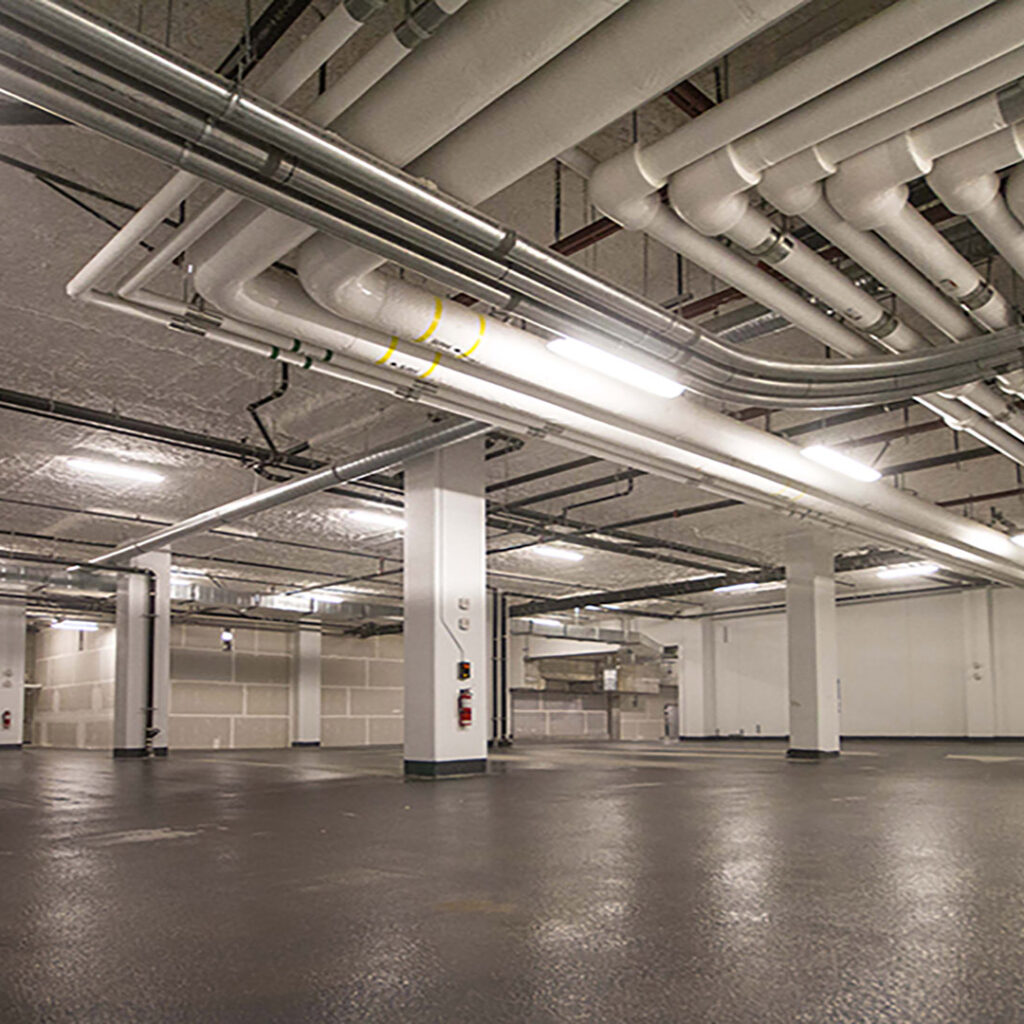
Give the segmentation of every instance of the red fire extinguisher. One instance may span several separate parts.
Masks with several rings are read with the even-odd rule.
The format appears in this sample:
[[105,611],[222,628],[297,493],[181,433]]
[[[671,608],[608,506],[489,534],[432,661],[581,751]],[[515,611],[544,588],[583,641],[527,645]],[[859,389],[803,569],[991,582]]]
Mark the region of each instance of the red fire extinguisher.
[[459,690],[457,703],[458,709],[458,718],[460,727],[469,727],[472,723],[472,690],[469,688],[463,688]]
[[2,722],[2,728],[5,730],[9,730],[12,726],[12,712],[9,710],[4,710],[0,719]]

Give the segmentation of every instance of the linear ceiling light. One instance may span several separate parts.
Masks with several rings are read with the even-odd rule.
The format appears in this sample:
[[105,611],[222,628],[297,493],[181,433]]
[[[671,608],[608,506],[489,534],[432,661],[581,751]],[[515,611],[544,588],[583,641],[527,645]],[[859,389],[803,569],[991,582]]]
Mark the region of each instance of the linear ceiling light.
[[88,458],[72,457],[67,460],[69,466],[77,471],[93,475],[110,477],[144,483],[161,483],[164,479],[163,475],[152,470],[128,464],[117,462],[110,462]]
[[72,630],[86,632],[94,632],[98,630],[98,623],[94,621],[69,619],[64,619],[51,622],[51,629]]
[[576,562],[581,561],[584,557],[582,553],[565,548],[548,545],[533,546],[532,551],[545,557],[566,561]]
[[572,338],[562,337],[548,341],[548,348],[556,354],[612,378],[663,398],[676,398],[685,391],[685,386],[674,379],[647,369],[597,347]]
[[881,474],[878,470],[823,445],[813,445],[802,449],[801,454],[808,459],[862,482],[874,482],[881,478]]
[[528,621],[532,624],[545,627],[561,628],[564,624],[562,621],[548,618],[529,618]]
[[932,575],[939,571],[939,566],[933,563],[921,562],[917,563],[911,563],[880,569],[877,575],[881,579],[891,580]]
[[718,587],[713,589],[713,593],[736,593],[783,588],[785,585],[785,581],[775,581],[759,582],[749,581]]

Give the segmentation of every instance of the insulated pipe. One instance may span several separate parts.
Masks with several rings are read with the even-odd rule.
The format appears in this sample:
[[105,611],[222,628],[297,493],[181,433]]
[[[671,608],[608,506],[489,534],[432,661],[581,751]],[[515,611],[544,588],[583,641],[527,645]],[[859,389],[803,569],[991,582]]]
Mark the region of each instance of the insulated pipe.
[[[553,427],[559,422],[557,441],[648,468],[670,478],[695,481],[714,489],[855,528],[873,537],[897,537],[916,551],[927,551],[947,564],[972,567],[1005,582],[1018,583],[1024,580],[1024,557],[1005,536],[977,524],[937,514],[934,508],[887,488],[859,486],[801,458],[793,446],[687,402],[679,406],[666,431],[667,413],[676,406],[645,400],[642,411],[648,425],[639,429],[615,418],[591,402],[588,414],[557,406],[544,409],[553,415],[544,417]],[[88,120],[65,91],[32,91],[31,83],[11,76],[4,81],[24,98],[39,98],[62,114],[75,113],[82,120],[115,135],[115,124],[107,115]],[[509,393],[502,418],[518,420],[533,402],[526,388]],[[420,393],[429,403],[442,406],[451,399],[428,389]],[[116,135],[142,144],[142,136],[133,128]],[[365,367],[366,380],[376,380],[373,366]],[[449,394],[465,394],[471,386],[467,384]],[[503,405],[492,391],[491,403]]]
[[[752,398],[773,397],[778,396],[788,404],[796,402],[801,405],[822,404],[816,397],[812,403],[808,401],[809,392],[806,384],[801,380],[796,388],[792,385],[775,386],[773,390],[751,392]],[[835,385],[824,390],[838,396],[842,395],[844,401],[840,404],[861,404],[879,400],[876,392],[862,395],[858,392],[852,392],[843,389],[835,390]],[[224,177],[224,171],[218,172],[211,168],[208,162],[202,163],[197,153],[188,151],[188,161],[190,165],[202,164],[216,179],[225,183],[230,183],[229,187],[236,187],[237,176]],[[265,186],[258,186],[258,193],[262,199],[269,199],[270,204],[276,206],[284,198],[281,194]],[[352,226],[333,218],[328,217],[326,221],[329,230],[337,231],[346,236],[353,230]],[[446,272],[444,268],[435,263],[424,268],[428,274],[443,279]],[[826,377],[834,377],[837,371],[844,373],[857,372],[855,367],[841,367],[833,365],[827,369]],[[74,77],[77,73],[84,77],[88,71],[87,65],[80,65],[80,72],[65,68],[65,63],[60,63],[59,68],[68,71],[75,82],[82,79]],[[134,144],[139,144],[139,127],[137,126],[132,130],[117,137],[125,137]],[[378,242],[375,236],[366,236],[364,231],[361,236],[371,248]],[[162,144],[152,151],[168,159],[166,145]],[[745,396],[743,392],[735,392],[721,397],[743,400]],[[238,158],[244,160],[253,157],[249,150],[242,149]],[[216,129],[205,129],[205,137],[212,139],[218,134]],[[304,173],[297,169],[292,172],[292,179],[298,182]],[[455,287],[463,287],[465,279],[455,277],[454,281]],[[108,117],[103,123],[106,130],[111,130],[112,126]],[[325,214],[319,213],[315,222],[320,223],[324,222]],[[545,265],[550,262],[550,255],[541,258],[541,263]],[[309,211],[302,206],[300,216],[309,216]],[[805,370],[813,376],[816,368],[812,366]],[[884,373],[895,372],[896,368],[887,366]],[[721,395],[721,387],[707,393]],[[263,167],[263,158],[257,158],[256,162],[258,166]],[[395,253],[396,258],[402,259],[404,250]],[[336,191],[328,193],[329,199],[337,195]],[[237,148],[228,150],[232,155],[236,154]],[[657,311],[659,317],[665,318],[663,311]],[[247,186],[243,183],[239,188],[244,192]],[[70,103],[70,97],[65,97],[62,101]],[[523,302],[520,308],[525,309],[527,304]],[[172,152],[170,159],[178,159]],[[135,96],[136,105],[141,97]],[[383,252],[390,253],[386,245]],[[508,276],[506,271],[498,276]],[[36,54],[37,59],[43,59],[40,55]],[[503,231],[498,230],[499,237]],[[287,206],[290,210],[295,207]],[[178,121],[182,120],[179,114]],[[802,373],[805,367],[801,366]],[[951,380],[950,385],[956,382]],[[113,134],[117,134],[116,128]],[[694,333],[690,332],[687,337]]]
[[[350,108],[343,108],[349,94],[343,85],[319,98],[306,113],[310,122],[327,125],[350,144],[396,166],[403,166],[496,99],[625,4],[628,0],[515,0],[477,0],[445,25],[445,32],[417,50]],[[291,249],[315,233],[309,227],[267,212],[264,225],[266,243],[255,243],[270,249],[287,237]],[[352,277],[380,265],[381,258],[339,242],[335,259],[347,262]],[[212,246],[225,241],[224,232],[214,229]]]
[[[488,421],[514,429],[527,428],[535,433],[555,430],[555,421],[561,424],[551,438],[559,443],[602,458],[631,464],[667,478],[692,483],[719,494],[781,510],[793,510],[793,502],[804,505],[799,515],[838,525],[851,527],[850,515],[857,520],[857,531],[888,543],[894,539],[891,523],[872,522],[871,515],[855,503],[841,513],[820,507],[802,485],[795,491],[780,485],[757,486],[757,474],[737,471],[730,480],[708,475],[708,462],[694,461],[700,442],[693,440],[687,456],[689,467],[680,463],[678,457],[665,459],[665,452],[656,449],[642,452],[636,448],[636,440],[617,428],[566,417],[566,413],[537,404],[525,395],[508,395],[500,401],[496,392],[487,412]],[[340,355],[329,363],[258,342],[224,336],[216,339],[247,352],[282,359],[337,379],[357,382],[402,396],[405,390],[389,369],[356,363]],[[962,562],[948,542],[937,547],[905,533],[899,537],[909,551],[937,558],[948,565],[978,571],[980,567],[969,554]],[[426,403],[445,410],[465,413],[467,402],[464,393],[440,390],[418,395]],[[949,525],[978,532],[974,539],[980,550],[992,552],[1007,538],[980,525],[955,517]],[[727,418],[726,427],[740,426],[752,443],[768,438],[770,443],[780,440]],[[981,571],[1004,582],[1019,582],[1018,578],[988,565]],[[760,470],[769,471],[773,465],[769,452],[749,453],[751,459],[769,459],[760,463]],[[111,309],[131,305],[120,300],[92,295],[89,300],[110,304]],[[821,469],[799,459],[798,468],[816,473]],[[929,509],[933,507],[910,497],[911,504]],[[713,429],[710,424],[696,425],[696,431]],[[1019,553],[1006,546],[1011,558]],[[867,497],[879,496],[869,487]],[[201,326],[194,333],[205,333]],[[143,312],[144,319],[153,315]],[[907,497],[891,491],[899,498]]]
[[1012,0],[998,4],[903,0],[650,146],[622,152],[599,167],[592,181],[592,200],[608,216],[662,187],[673,173],[731,143],[755,173],[841,130],[897,105],[898,99],[923,93],[1021,44],[1020,4]]
[[[399,25],[345,71],[341,78],[308,109],[305,115],[316,123],[318,110],[326,106],[328,111],[323,120],[329,120],[329,111],[341,112],[363,95],[421,43],[435,33],[451,14],[459,10],[468,0],[424,0]],[[117,293],[128,298],[147,285],[158,272],[191,245],[201,238],[242,201],[240,197],[227,193],[216,198],[151,254],[146,261],[118,284]],[[276,97],[267,95],[267,99],[276,103]]]
[[[881,195],[887,188],[907,180],[908,169],[930,168],[933,160],[999,131],[1017,116],[1024,116],[1024,104],[1019,84],[1009,89],[991,93],[917,126],[875,147],[862,158],[870,168],[872,194]],[[729,146],[673,175],[670,186],[670,198],[677,213],[688,223],[708,235],[730,233],[746,215],[748,205],[744,193],[766,175],[744,159],[737,147]],[[800,187],[807,182],[827,177],[837,170],[826,142],[803,154],[769,182],[769,188],[778,192]],[[843,164],[845,174],[850,174],[847,164]],[[848,162],[856,167],[857,159]]]
[[[915,269],[874,234],[859,230],[841,218],[826,200],[822,184],[818,181],[801,187],[775,190],[763,181],[759,191],[781,212],[791,216],[798,216],[835,245],[953,340],[962,341],[976,334],[975,324],[966,313],[954,306]],[[1019,413],[981,382],[956,390],[953,394],[1019,438],[1021,434]],[[945,398],[932,397],[925,404],[944,419],[952,429],[966,430],[988,443],[993,444],[992,431],[977,414]]]
[[480,435],[491,429],[487,424],[474,421],[464,422],[428,430],[380,447],[360,456],[351,457],[323,469],[226,503],[189,517],[177,523],[156,530],[138,540],[127,543],[87,561],[89,565],[110,565],[217,527],[223,526],[341,483],[345,483],[396,467],[407,461],[454,443]]
[[635,0],[513,89],[439,142],[410,166],[410,172],[440,184],[446,191],[472,203],[496,193],[566,149],[647,102],[800,7],[806,0],[760,0],[755,5],[745,0]]
[[[1021,98],[1024,93],[1019,80],[1024,74],[1024,46],[1019,48],[920,96],[899,105],[884,113],[826,139],[785,159],[763,173],[760,184],[775,191],[786,188],[795,188],[820,180],[834,172],[835,166],[854,155],[958,108],[974,122],[974,130],[983,135],[1018,120]],[[971,102],[983,98],[981,108]]]
[[[289,97],[356,32],[369,17],[385,4],[386,0],[343,0],[327,18],[291,53],[262,86],[261,93],[270,103],[280,103]],[[106,271],[115,265],[187,198],[198,186],[202,179],[185,171],[178,171],[86,264],[66,285],[67,294],[73,298],[94,286]]]
[[[750,207],[746,195],[734,197],[730,205],[739,209],[726,233],[731,240],[771,264],[780,272],[828,304],[853,323],[878,345],[892,352],[907,352],[930,347],[930,342],[889,312],[875,299],[789,233],[778,229],[764,214]],[[955,421],[959,427],[988,442],[995,437],[997,450],[1024,465],[1024,416],[981,382],[958,387],[952,396],[931,395],[925,386],[916,393],[929,408],[943,411],[946,422]],[[953,396],[964,399],[975,409],[996,422],[995,431],[977,422],[977,417],[968,418],[949,399]],[[861,354],[862,347],[839,350],[849,357]],[[671,192],[674,203],[680,198],[676,186],[680,176],[675,176]],[[1013,438],[1002,437],[1000,429],[1012,432]],[[688,207],[700,209],[699,200]]]
[[1008,261],[1018,275],[1024,277],[1024,227],[1011,215],[1001,194],[1001,183],[996,171],[1024,160],[1024,122],[1018,124],[956,151],[937,161],[926,179],[933,190],[952,212],[967,216],[978,229]]

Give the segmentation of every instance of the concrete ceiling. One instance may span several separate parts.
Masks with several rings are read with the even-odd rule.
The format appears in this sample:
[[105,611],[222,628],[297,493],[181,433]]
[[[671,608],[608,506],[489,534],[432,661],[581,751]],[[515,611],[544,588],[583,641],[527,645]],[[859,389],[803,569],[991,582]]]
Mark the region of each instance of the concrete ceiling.
[[[245,407],[275,386],[280,369],[269,362],[73,303],[64,295],[64,284],[112,233],[102,216],[119,225],[165,181],[169,171],[154,161],[74,126],[0,128],[0,192],[4,206],[5,244],[0,250],[3,388],[226,438],[261,443]],[[145,531],[142,521],[168,522],[267,485],[252,469],[233,459],[15,411],[0,410],[0,528],[3,548],[75,561]],[[222,579],[281,589],[354,579],[369,593],[399,594],[401,542],[395,535],[359,527],[341,513],[355,498],[321,495],[259,516],[242,528],[258,536],[206,535],[183,544],[175,562],[212,570]],[[360,451],[424,425],[428,409],[307,373],[294,372],[287,395],[266,409],[265,420],[282,448],[308,440],[307,456],[324,459]],[[522,546],[532,538],[492,527],[491,547],[517,549],[491,555],[492,582],[521,594],[551,595],[673,581],[707,570],[593,549],[577,564],[551,561]],[[243,5],[225,0],[176,0],[169,4],[92,0],[92,9],[137,28],[207,66],[216,66],[243,31]],[[751,567],[778,562],[791,521],[745,506],[659,521],[634,529],[646,536],[746,559]],[[775,66],[887,4],[854,0],[818,0],[731,56],[717,78],[725,90],[745,88]],[[492,200],[485,208],[537,242],[554,240],[556,174],[560,178],[562,235],[594,219],[584,184],[574,173],[548,163]],[[647,476],[529,506],[539,512],[568,516],[596,526],[714,501],[706,492]],[[634,235],[619,233],[574,257],[590,269],[663,302],[679,292],[675,254]],[[889,482],[936,501],[1018,487],[1017,466],[993,456],[901,475]],[[613,154],[635,139],[655,139],[687,119],[668,100],[658,98],[632,117],[618,121],[580,146],[598,158]],[[954,451],[956,438],[944,428],[855,449],[856,455],[883,468]],[[520,449],[487,463],[488,483],[498,483],[579,457],[546,441],[527,439]],[[74,455],[120,458],[152,467],[166,477],[161,485],[124,485],[76,474],[66,463]],[[923,409],[913,407],[803,436],[833,444],[932,420]],[[615,472],[610,464],[598,464],[494,492],[494,504],[504,504]],[[401,16],[404,4],[397,0],[329,66],[332,78]],[[312,7],[251,77],[254,86],[320,18]],[[818,346],[791,329],[754,344],[765,351],[819,356]],[[1015,497],[958,508],[986,522],[993,508],[1024,526],[1024,498]],[[683,266],[683,289],[698,298],[722,287],[697,267]],[[39,179],[33,167],[87,188],[59,193]],[[772,430],[819,418],[812,413],[772,415]],[[1014,297],[1018,284],[996,260],[995,276]],[[854,535],[836,534],[837,552],[864,547]],[[189,285],[182,277],[167,277],[161,284],[173,295]],[[717,85],[710,69],[696,79],[711,94]],[[605,495],[606,501],[575,510],[565,506]],[[862,574],[857,586],[873,586],[873,576]],[[653,606],[678,610],[678,601]]]

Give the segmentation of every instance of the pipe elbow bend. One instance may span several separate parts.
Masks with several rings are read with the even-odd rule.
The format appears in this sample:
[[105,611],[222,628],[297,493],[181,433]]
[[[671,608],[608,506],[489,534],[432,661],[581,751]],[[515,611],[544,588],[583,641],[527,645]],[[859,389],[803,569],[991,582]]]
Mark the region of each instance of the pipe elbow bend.
[[817,204],[823,196],[823,180],[835,173],[836,165],[823,156],[815,145],[767,169],[763,174],[758,187],[759,193],[781,213],[792,216],[799,216]]
[[975,177],[965,178],[957,172],[955,165],[945,165],[941,159],[936,164],[926,180],[939,199],[954,213],[960,215],[970,215],[988,206],[999,193],[1000,181],[995,173],[983,174]]
[[728,146],[684,168],[672,176],[669,186],[670,203],[679,217],[702,234],[711,237],[727,234],[741,221],[749,206],[746,192],[759,181],[760,175],[749,171],[740,163],[731,147]]
[[932,171],[932,161],[915,148],[909,135],[905,134],[844,161],[826,184],[826,195],[838,213],[852,225],[862,230],[873,230],[883,226],[898,214],[906,202],[907,192],[906,183]]
[[634,229],[630,222],[643,207],[643,201],[658,191],[665,182],[647,174],[642,163],[642,153],[639,146],[635,145],[598,165],[589,180],[590,200],[601,213],[627,228]]
[[1024,164],[1011,173],[1006,185],[1005,197],[1010,210],[1019,221],[1024,225]]

